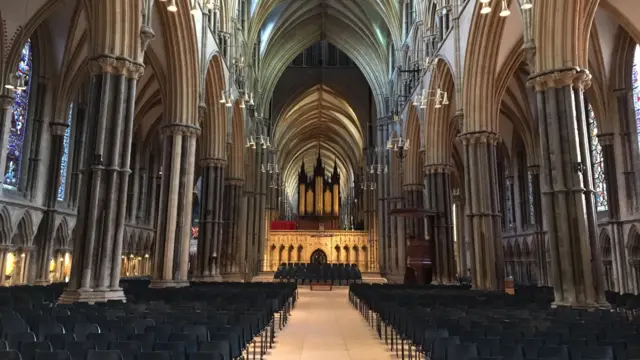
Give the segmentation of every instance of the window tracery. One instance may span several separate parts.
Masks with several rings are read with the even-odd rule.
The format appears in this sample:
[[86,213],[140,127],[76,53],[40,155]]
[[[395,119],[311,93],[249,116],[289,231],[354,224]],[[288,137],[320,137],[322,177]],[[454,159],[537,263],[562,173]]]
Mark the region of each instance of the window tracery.
[[31,86],[32,58],[32,49],[31,42],[29,39],[23,47],[17,69],[16,76],[20,78],[26,89],[14,92],[14,103],[12,107],[12,114],[8,139],[8,149],[5,164],[5,168],[3,184],[6,187],[17,189],[19,184],[22,161],[27,124],[28,110]]
[[636,127],[639,145],[640,143],[640,45],[637,45],[635,50],[634,59],[632,67],[632,77],[633,97],[633,101],[635,112],[635,117]]
[[604,168],[604,159],[601,146],[597,137],[598,131],[595,113],[591,104],[587,104],[587,121],[590,140],[590,148],[591,157],[595,196],[596,210],[599,212],[608,210],[608,207],[606,182]]
[[63,150],[60,168],[59,179],[59,186],[57,194],[57,199],[62,202],[65,198],[66,184],[68,169],[69,150],[71,131],[71,125],[73,113],[73,102],[69,108],[67,120],[67,124],[68,126],[65,132],[63,139]]

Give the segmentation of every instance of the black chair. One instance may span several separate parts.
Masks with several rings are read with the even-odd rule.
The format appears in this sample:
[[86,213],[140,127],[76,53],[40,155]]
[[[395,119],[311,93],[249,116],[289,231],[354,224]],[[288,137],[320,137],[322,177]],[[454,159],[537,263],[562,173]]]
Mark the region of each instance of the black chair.
[[35,360],[72,360],[71,356],[69,352],[65,350],[54,350],[50,351],[36,351],[35,358]]
[[223,355],[219,352],[197,352],[189,354],[188,359],[189,360],[225,360]]
[[86,360],[123,360],[123,356],[119,351],[115,350],[89,350],[87,353]]
[[22,360],[22,358],[19,352],[15,350],[7,350],[5,351],[0,351],[0,360]]

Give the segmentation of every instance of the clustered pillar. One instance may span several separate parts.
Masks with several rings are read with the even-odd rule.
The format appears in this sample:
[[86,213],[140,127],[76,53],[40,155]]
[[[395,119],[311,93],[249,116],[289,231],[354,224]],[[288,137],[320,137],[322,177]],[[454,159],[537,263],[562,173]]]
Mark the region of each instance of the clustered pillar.
[[502,241],[502,231],[498,195],[496,150],[499,139],[497,134],[489,132],[476,132],[459,135],[464,147],[465,185],[465,212],[467,220],[465,228],[466,234],[465,238],[469,240],[472,247],[472,277],[474,289],[495,290],[504,288],[504,261]]
[[547,261],[547,251],[545,230],[543,225],[540,186],[540,169],[539,165],[529,166],[529,173],[531,177],[531,183],[533,194],[535,226],[534,244],[535,252],[535,259],[537,271],[537,282],[539,286],[550,286],[549,279]]
[[90,96],[88,132],[91,136],[87,143],[89,147],[85,154],[81,190],[81,197],[78,212],[71,277],[69,285],[59,300],[60,303],[89,302],[125,299],[123,291],[119,286],[122,250],[130,169],[131,143],[134,123],[136,84],[143,71],[144,66],[127,59],[106,55],[102,55],[89,61],[91,73],[91,92]]
[[223,244],[229,256],[224,263],[223,272],[228,276],[230,280],[244,280],[239,277],[243,270],[244,257],[242,253],[242,248],[240,243],[239,228],[239,221],[241,209],[244,187],[244,182],[240,179],[232,179],[228,178],[225,182],[225,208],[223,212],[224,229],[223,234]]
[[164,142],[163,160],[161,184],[161,196],[158,219],[156,230],[156,237],[153,279],[150,287],[174,287],[189,286],[188,275],[191,233],[193,190],[194,182],[196,139],[200,133],[200,129],[192,124],[174,123],[163,128]]
[[[55,218],[55,209],[57,198],[57,186],[48,186],[45,201],[47,209],[44,213],[42,221],[36,234],[36,243],[42,244],[37,253],[36,258],[36,272],[35,285],[45,285],[50,283],[50,279],[49,264],[55,236],[55,229],[56,225]],[[49,164],[47,172],[47,184],[57,184],[64,148],[64,134],[69,125],[65,122],[60,120],[50,123],[51,131],[51,146],[50,151],[52,160]]]
[[197,265],[196,276],[202,280],[207,281],[221,281],[221,263],[226,261],[226,256],[230,255],[227,248],[223,246],[223,211],[229,211],[223,208],[224,184],[224,172],[227,160],[221,159],[210,158],[200,160],[202,174],[201,205],[199,236],[197,256]]
[[429,229],[429,235],[433,239],[434,271],[433,282],[437,284],[453,284],[456,280],[456,268],[453,235],[452,206],[451,198],[450,167],[445,165],[432,165],[425,167],[426,201],[427,209],[436,211],[436,215],[432,223],[432,229]]
[[541,161],[540,182],[544,220],[548,230],[551,261],[551,275],[555,298],[554,305],[590,308],[597,307],[606,307],[602,274],[602,264],[596,242],[596,220],[590,161],[588,128],[586,123],[583,93],[585,86],[589,85],[591,76],[586,70],[575,68],[564,68],[536,74],[531,79],[531,84],[535,86],[537,93],[541,150]]

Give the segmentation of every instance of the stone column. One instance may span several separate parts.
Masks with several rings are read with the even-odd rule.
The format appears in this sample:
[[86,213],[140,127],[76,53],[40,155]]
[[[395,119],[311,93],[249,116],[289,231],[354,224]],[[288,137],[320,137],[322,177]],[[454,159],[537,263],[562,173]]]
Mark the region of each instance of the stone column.
[[597,246],[595,208],[592,184],[590,158],[583,92],[591,77],[588,71],[576,68],[563,68],[533,75],[530,82],[536,88],[539,119],[540,139],[542,152],[540,178],[544,221],[548,229],[551,260],[551,273],[555,299],[554,306],[570,306],[588,308],[609,306],[604,297],[601,259]]
[[148,184],[149,175],[145,168],[140,168],[141,186],[141,190],[139,200],[139,204],[135,212],[136,223],[142,224],[145,216],[147,206],[148,198],[147,200],[148,193],[147,195],[149,185]]
[[452,213],[450,167],[446,165],[427,165],[425,168],[425,178],[427,194],[427,208],[438,212],[433,220],[433,228],[430,232],[433,238],[434,250],[434,271],[433,282],[439,284],[451,284],[455,283],[456,273],[456,268],[453,235],[453,228]]
[[464,229],[464,197],[459,192],[452,195],[452,200],[456,210],[455,217],[455,229],[457,237],[457,248],[458,254],[457,271],[460,276],[468,276],[468,270],[470,267],[468,261],[468,251]]
[[89,148],[85,155],[80,198],[74,243],[73,263],[70,282],[59,301],[63,303],[105,301],[114,299],[125,300],[123,291],[119,287],[120,267],[126,210],[130,152],[134,120],[136,87],[136,83],[144,68],[142,64],[138,64],[115,56],[103,55],[90,60],[91,80],[92,87],[90,96],[88,132],[92,137],[87,141]]
[[[5,162],[6,158],[7,138],[8,134],[7,129],[11,121],[12,113],[11,109],[14,103],[14,99],[13,96],[5,95],[0,95],[0,104],[2,107],[2,111],[0,114],[0,185],[4,179],[4,173],[6,165]],[[2,193],[2,185],[0,187],[0,193]]]
[[202,173],[201,206],[199,238],[197,257],[197,266],[196,275],[206,281],[222,281],[220,268],[221,262],[224,258],[223,254],[222,241],[223,211],[227,211],[229,208],[223,208],[223,199],[224,171],[226,164],[226,160],[222,159],[209,158],[200,160],[200,164]]
[[473,288],[484,290],[496,290],[504,288],[504,260],[502,242],[502,230],[499,209],[496,150],[499,139],[497,134],[488,132],[478,132],[476,133],[465,133],[459,136],[464,146],[465,186],[465,213],[467,221],[465,225],[466,237],[470,241],[473,256],[472,267]]
[[138,206],[139,201],[140,179],[140,153],[138,149],[136,149],[134,156],[133,176],[132,183],[132,190],[131,203],[129,207],[129,214],[128,221],[131,225],[136,223]]
[[175,287],[188,286],[188,267],[191,225],[195,152],[195,141],[200,132],[198,127],[186,124],[176,123],[163,127],[164,144],[160,199],[156,232],[156,248],[154,260],[153,280],[150,287]]
[[[46,78],[42,77],[38,77],[37,82],[34,102],[33,119],[30,131],[31,135],[28,144],[29,161],[26,170],[22,174],[22,180],[25,184],[25,196],[32,202],[35,198],[39,181],[39,166],[41,159],[41,139],[45,130],[42,126],[43,122],[43,114],[46,107],[45,102],[47,91],[48,82]],[[25,147],[28,145],[25,140]]]
[[542,214],[542,208],[540,186],[540,169],[539,165],[533,165],[529,167],[529,171],[531,178],[531,183],[534,196],[534,213],[536,229],[536,232],[534,236],[534,247],[535,261],[537,269],[537,284],[540,286],[546,286],[550,285],[547,263],[544,224]]
[[[608,213],[610,232],[612,240],[613,283],[616,291],[623,293],[627,293],[631,290],[627,287],[629,277],[626,264],[627,260],[625,254],[625,236],[623,230],[623,224],[620,220],[621,216],[621,206],[619,189],[617,185],[618,183],[615,154],[614,153],[614,134],[598,134],[599,142],[602,148],[605,179],[608,186],[606,188],[608,204]],[[599,243],[598,249],[602,250],[602,244]]]
[[51,133],[51,147],[49,153],[50,158],[49,165],[47,172],[47,183],[45,203],[46,209],[36,235],[35,243],[39,245],[35,256],[36,268],[36,272],[35,285],[45,285],[50,283],[49,265],[53,243],[55,238],[56,224],[55,220],[58,183],[63,151],[64,153],[64,135],[69,125],[64,121],[61,120],[50,123]]
[[225,194],[228,194],[228,204],[225,208],[224,214],[226,215],[224,226],[226,227],[224,243],[228,248],[229,256],[229,262],[227,270],[231,279],[241,280],[241,273],[243,269],[241,265],[244,259],[241,255],[241,249],[239,229],[239,220],[241,216],[241,210],[243,195],[243,179],[227,179],[225,182]]

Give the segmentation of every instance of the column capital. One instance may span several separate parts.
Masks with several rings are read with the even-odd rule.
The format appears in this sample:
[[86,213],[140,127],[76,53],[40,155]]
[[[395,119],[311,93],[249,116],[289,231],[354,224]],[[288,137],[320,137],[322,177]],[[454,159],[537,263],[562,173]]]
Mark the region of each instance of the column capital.
[[479,143],[486,143],[494,145],[500,142],[501,138],[499,134],[487,131],[481,131],[479,132],[471,132],[460,134],[458,137],[462,142],[465,145]]
[[540,172],[540,165],[529,165],[528,168],[529,173],[534,174],[539,174]]
[[445,164],[431,164],[423,166],[423,169],[425,173],[425,174],[442,173],[450,174],[451,173],[453,169],[451,165]]
[[424,188],[424,184],[417,183],[415,184],[405,184],[402,186],[403,190],[408,191],[422,191]]
[[452,119],[452,123],[453,122],[455,127],[459,133],[463,131],[464,119],[464,113],[460,110],[455,113]]
[[208,108],[206,104],[204,103],[200,103],[198,106],[198,122],[201,123],[203,122],[205,118],[208,114]]
[[244,184],[244,179],[240,178],[227,178],[229,179],[225,179],[225,183],[230,185],[237,186],[243,186]]
[[592,77],[588,70],[575,67],[567,67],[541,72],[530,76],[527,85],[534,88],[537,91],[544,91],[551,88],[560,88],[568,86],[572,86],[577,89],[586,89],[590,87]]
[[8,95],[1,95],[0,98],[0,103],[3,108],[8,108],[12,106],[14,102],[14,98],[12,96]]
[[199,160],[199,165],[202,167],[224,167],[228,164],[226,159],[216,158],[203,158]]
[[64,136],[65,133],[69,127],[69,126],[70,125],[65,122],[61,121],[57,121],[49,123],[51,130],[52,135],[59,136]]
[[612,133],[606,133],[604,134],[597,134],[597,138],[602,146],[611,145],[613,145],[614,138],[614,134]]
[[187,124],[176,123],[170,124],[163,127],[161,131],[164,136],[197,136],[201,133],[201,129],[197,126]]
[[138,80],[144,72],[144,64],[139,63],[127,58],[113,55],[102,54],[89,59],[88,64],[89,71],[93,74],[107,73],[117,75],[124,75],[128,78]]

